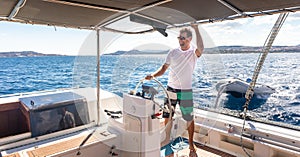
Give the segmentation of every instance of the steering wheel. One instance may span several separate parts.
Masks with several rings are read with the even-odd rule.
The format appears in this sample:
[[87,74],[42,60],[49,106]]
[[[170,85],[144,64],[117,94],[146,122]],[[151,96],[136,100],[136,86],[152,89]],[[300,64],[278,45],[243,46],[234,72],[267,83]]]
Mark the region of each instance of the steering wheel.
[[[162,84],[162,83],[155,78],[152,79],[148,81],[154,80],[152,81],[154,81],[159,85],[157,89],[157,90],[153,87],[151,87],[143,86],[144,90],[148,90],[143,92],[148,92],[152,94],[150,100],[152,100],[154,104],[160,107],[163,111],[168,112],[170,113],[168,119],[168,123],[170,123],[171,122],[173,110],[174,110],[171,105],[171,101],[168,93],[166,89]],[[156,94],[158,94],[158,90],[160,86],[163,90],[164,94],[167,99],[168,103],[167,104],[168,109],[165,109],[164,106],[166,105],[159,105],[159,103],[155,101],[154,96]],[[130,91],[130,94],[133,95],[142,96],[143,98],[143,93],[142,94],[138,93],[137,94],[137,90],[142,83],[147,79],[141,79],[137,85],[136,86],[134,90]]]

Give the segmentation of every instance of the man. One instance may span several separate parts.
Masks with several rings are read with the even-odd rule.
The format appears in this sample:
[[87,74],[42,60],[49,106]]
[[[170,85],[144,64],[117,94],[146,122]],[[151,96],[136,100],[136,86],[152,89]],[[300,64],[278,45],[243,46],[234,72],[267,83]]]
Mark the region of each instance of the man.
[[60,125],[62,129],[67,129],[76,127],[75,126],[75,121],[73,113],[72,113],[68,111],[67,110],[64,106],[62,109],[62,118],[60,122]]
[[[194,127],[194,118],[192,114],[193,110],[192,80],[192,75],[198,58],[202,55],[204,48],[203,42],[198,27],[195,23],[191,25],[195,32],[196,36],[196,42],[197,48],[191,45],[192,33],[190,29],[184,28],[180,30],[180,34],[178,38],[180,47],[177,48],[170,51],[167,56],[165,62],[157,71],[152,74],[145,77],[145,79],[150,80],[154,77],[162,76],[170,66],[170,70],[168,78],[168,85],[167,90],[173,92],[177,93],[177,98],[171,100],[171,103],[174,109],[178,101],[180,109],[184,119],[187,121],[188,126],[190,157],[197,157],[196,151],[195,147],[193,143]],[[166,119],[165,124],[168,122],[167,117],[163,117]]]

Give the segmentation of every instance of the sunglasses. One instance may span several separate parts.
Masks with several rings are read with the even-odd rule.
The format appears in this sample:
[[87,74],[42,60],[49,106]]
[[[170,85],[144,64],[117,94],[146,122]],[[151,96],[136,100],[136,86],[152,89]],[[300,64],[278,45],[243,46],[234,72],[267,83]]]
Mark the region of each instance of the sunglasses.
[[186,38],[187,37],[180,36],[176,38],[178,38],[178,40],[185,40]]

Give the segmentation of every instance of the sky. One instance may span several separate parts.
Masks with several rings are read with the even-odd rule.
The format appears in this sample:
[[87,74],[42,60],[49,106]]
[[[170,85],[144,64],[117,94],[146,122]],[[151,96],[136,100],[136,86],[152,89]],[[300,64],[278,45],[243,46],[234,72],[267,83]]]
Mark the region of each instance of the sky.
[[[90,41],[95,41],[94,33],[88,30],[83,30],[59,27],[24,24],[0,21],[0,52],[23,51],[35,51],[40,53],[51,54],[78,55],[82,54],[85,51],[93,51],[96,46]],[[205,48],[206,47],[236,45],[251,46],[262,46],[264,43],[279,14],[273,15],[227,21],[200,25],[200,31],[203,36]],[[120,50],[143,49],[164,49],[173,48],[178,46],[178,42],[176,38],[178,34],[177,30],[171,30],[167,38],[164,37],[157,32],[143,36],[129,36],[116,34],[112,37],[107,37],[109,33],[105,32],[100,35],[108,40],[102,39],[105,43],[101,50],[110,53]],[[286,21],[278,35],[273,45],[288,46],[300,45],[299,35],[300,37],[300,12],[296,13],[290,13]]]

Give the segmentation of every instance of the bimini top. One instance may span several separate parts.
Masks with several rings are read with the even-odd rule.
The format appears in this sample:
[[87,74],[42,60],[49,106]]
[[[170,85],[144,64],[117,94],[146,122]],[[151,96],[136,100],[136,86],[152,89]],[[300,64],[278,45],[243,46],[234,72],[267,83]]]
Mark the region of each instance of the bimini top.
[[103,29],[107,27],[111,24],[132,15],[160,23],[167,28],[175,27],[192,22],[204,23],[207,22],[221,21],[231,19],[256,16],[291,11],[291,12],[300,10],[300,0],[114,0],[31,0],[0,0],[0,20],[36,24],[50,25],[86,29]]

